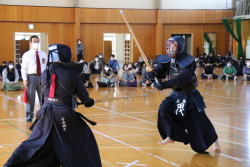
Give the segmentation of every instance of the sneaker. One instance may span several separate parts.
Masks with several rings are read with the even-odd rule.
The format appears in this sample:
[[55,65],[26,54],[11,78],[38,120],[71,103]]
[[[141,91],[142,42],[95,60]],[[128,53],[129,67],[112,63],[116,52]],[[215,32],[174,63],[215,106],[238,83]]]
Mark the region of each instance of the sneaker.
[[229,79],[228,75],[227,77],[226,75],[226,81],[230,80]]
[[238,80],[237,79],[237,76],[234,76],[234,81]]

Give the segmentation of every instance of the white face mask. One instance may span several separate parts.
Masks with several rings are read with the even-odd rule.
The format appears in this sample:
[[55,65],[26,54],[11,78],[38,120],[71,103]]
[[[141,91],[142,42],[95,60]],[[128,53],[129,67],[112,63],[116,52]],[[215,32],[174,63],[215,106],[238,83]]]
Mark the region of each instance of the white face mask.
[[227,64],[228,67],[231,67],[232,64]]
[[249,63],[248,61],[247,66],[250,66],[250,62]]
[[79,44],[81,44],[80,40],[78,43]]
[[114,60],[113,56],[112,58],[111,56],[111,60]]
[[38,50],[39,48],[39,43],[33,43],[31,44],[33,49]]
[[102,55],[99,55],[99,58],[102,58]]
[[98,57],[97,59],[96,57],[95,61],[99,61]]
[[107,67],[103,68],[107,71],[109,70],[109,67]]
[[13,69],[14,67],[14,65],[9,65],[9,69]]

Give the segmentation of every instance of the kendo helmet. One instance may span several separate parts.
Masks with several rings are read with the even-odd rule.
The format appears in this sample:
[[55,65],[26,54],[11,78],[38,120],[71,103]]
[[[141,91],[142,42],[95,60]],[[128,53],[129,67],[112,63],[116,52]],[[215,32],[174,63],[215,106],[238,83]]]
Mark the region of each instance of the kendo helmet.
[[72,52],[69,46],[62,44],[53,44],[49,46],[48,51],[49,49],[48,57],[48,61],[51,62],[55,62],[59,61],[63,63],[63,62],[70,63],[72,59]]
[[176,54],[181,52],[184,51],[185,41],[185,39],[181,36],[176,36],[169,38],[166,42],[166,50],[170,57],[172,57],[172,58],[176,56]]
[[48,62],[52,62],[53,65],[53,62],[57,62],[60,61],[65,67],[70,68],[75,70],[79,73],[81,73],[83,69],[83,63],[78,64],[74,63],[70,63],[72,62],[72,51],[69,46],[62,44],[53,44],[49,46],[48,51],[49,49],[48,56]]

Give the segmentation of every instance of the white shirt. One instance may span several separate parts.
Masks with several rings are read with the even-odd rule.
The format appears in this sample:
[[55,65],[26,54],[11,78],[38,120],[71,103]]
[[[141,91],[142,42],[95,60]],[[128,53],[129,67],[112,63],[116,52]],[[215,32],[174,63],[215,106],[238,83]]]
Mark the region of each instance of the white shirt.
[[[35,74],[37,73],[36,58],[36,50],[32,49],[23,54],[22,61],[22,66],[21,71],[23,80],[27,80],[27,75],[30,74]],[[41,69],[41,73],[46,69],[47,61],[47,56],[45,52],[40,50],[38,50],[39,60],[40,58]]]

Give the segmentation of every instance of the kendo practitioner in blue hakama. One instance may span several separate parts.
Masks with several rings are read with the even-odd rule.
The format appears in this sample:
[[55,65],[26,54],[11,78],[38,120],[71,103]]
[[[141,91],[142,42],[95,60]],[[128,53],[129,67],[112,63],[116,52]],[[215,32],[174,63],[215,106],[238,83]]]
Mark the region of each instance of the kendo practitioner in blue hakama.
[[209,153],[205,151],[214,143],[214,150],[219,151],[220,147],[217,134],[211,122],[207,116],[204,109],[206,107],[202,96],[196,88],[198,85],[195,73],[196,65],[194,57],[186,53],[184,49],[185,41],[183,37],[179,36],[175,36],[166,41],[166,47],[167,55],[158,55],[155,62],[159,63],[161,68],[157,67],[155,69],[156,74],[166,74],[166,70],[167,72],[169,80],[164,82],[156,80],[155,85],[158,90],[162,90],[168,88],[172,88],[173,92],[164,100],[162,102],[159,108],[158,115],[158,129],[161,136],[164,140],[159,142],[158,144],[163,145],[168,143],[172,143],[176,141],[184,143],[185,145],[190,143],[192,149],[198,153]]
[[86,121],[93,125],[97,124],[89,120],[81,114],[75,111],[77,96],[86,107],[90,107],[94,105],[94,100],[90,98],[83,82],[80,77],[80,73],[82,70],[82,65],[79,69],[79,73],[76,71],[80,64],[75,64],[71,63],[71,50],[68,46],[61,44],[54,44],[49,46],[48,62],[48,66],[41,76],[41,80],[42,92],[44,96],[44,102],[42,108],[36,113],[36,120],[31,127],[33,130],[29,138],[20,144],[5,164],[4,167],[86,167],[101,167],[101,161],[97,144],[94,136],[90,128],[85,122]]

